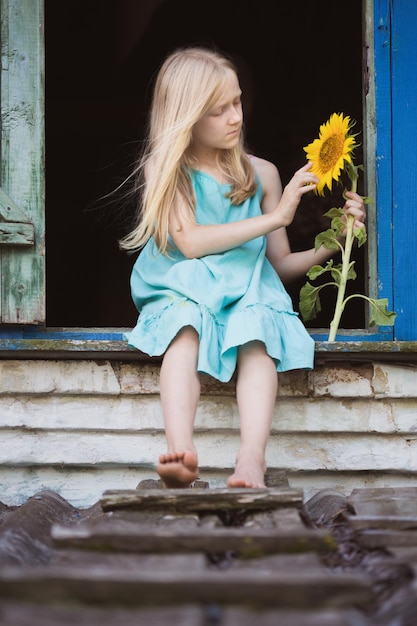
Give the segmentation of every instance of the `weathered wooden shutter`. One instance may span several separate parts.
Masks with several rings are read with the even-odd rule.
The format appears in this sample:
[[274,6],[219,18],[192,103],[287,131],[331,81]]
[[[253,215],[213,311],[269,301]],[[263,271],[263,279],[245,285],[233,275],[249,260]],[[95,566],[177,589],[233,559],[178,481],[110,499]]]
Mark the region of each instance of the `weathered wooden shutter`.
[[43,0],[0,0],[2,57],[1,76],[1,178],[0,201],[0,261],[1,273],[0,296],[0,322],[4,324],[42,324],[45,320],[45,233],[44,218],[45,214],[44,165],[44,13]]

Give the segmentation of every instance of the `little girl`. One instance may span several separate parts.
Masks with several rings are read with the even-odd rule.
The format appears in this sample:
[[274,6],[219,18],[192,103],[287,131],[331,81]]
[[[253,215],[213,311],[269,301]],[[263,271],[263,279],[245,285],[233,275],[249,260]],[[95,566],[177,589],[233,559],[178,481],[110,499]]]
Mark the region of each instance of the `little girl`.
[[[150,355],[164,355],[160,373],[160,392],[168,451],[160,456],[157,470],[166,488],[189,487],[199,476],[197,452],[193,440],[194,421],[200,397],[199,373],[205,373],[221,381],[229,381],[237,370],[236,394],[240,420],[241,443],[234,472],[227,481],[228,488],[265,488],[265,454],[277,393],[277,372],[300,368],[312,369],[314,360],[314,342],[297,315],[283,284],[303,276],[315,264],[321,264],[335,252],[322,248],[292,253],[286,231],[304,194],[312,193],[318,180],[310,170],[311,164],[300,167],[283,191],[277,168],[270,162],[247,154],[244,147],[241,93],[236,68],[229,59],[212,50],[194,47],[176,50],[162,64],[156,80],[150,113],[149,134],[144,152],[133,173],[137,177],[140,202],[137,225],[120,243],[121,248],[132,251],[142,249],[133,268],[131,279],[132,298],[140,314],[136,326],[128,337],[129,344]],[[364,227],[365,212],[362,197],[349,191],[344,211],[355,216],[357,227]]]

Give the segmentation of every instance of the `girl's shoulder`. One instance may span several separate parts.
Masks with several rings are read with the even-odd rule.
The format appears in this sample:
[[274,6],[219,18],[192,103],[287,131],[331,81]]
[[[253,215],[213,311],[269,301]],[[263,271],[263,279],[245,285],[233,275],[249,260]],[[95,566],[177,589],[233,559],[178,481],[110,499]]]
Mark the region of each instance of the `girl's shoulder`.
[[278,168],[271,162],[265,159],[258,157],[254,155],[248,155],[250,159],[253,164],[255,171],[261,182],[263,187],[264,188],[268,187],[269,184],[275,182],[280,179]]

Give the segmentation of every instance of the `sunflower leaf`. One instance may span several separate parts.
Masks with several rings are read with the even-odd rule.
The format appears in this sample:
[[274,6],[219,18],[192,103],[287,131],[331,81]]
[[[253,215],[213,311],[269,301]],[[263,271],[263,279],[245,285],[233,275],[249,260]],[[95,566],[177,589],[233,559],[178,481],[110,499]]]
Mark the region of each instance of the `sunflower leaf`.
[[341,217],[343,214],[343,210],[340,208],[333,207],[325,213],[324,212],[324,216],[331,218],[337,217]]
[[308,321],[313,319],[317,317],[321,310],[321,304],[319,295],[320,287],[315,287],[308,282],[300,289],[299,311],[304,321]]
[[326,249],[339,249],[340,245],[335,235],[335,233],[332,229],[328,229],[317,235],[315,239],[315,248],[316,252],[322,245]]
[[307,272],[306,276],[312,280],[314,280],[323,274],[328,271],[331,271],[333,267],[333,260],[331,260],[327,262],[328,263],[324,267],[320,265],[315,265]]
[[342,218],[344,214],[343,209],[334,207],[327,212],[323,215],[331,219],[331,227],[337,236],[342,235],[346,228],[345,222]]
[[343,234],[346,229],[346,224],[340,217],[336,217],[332,219],[331,226],[337,236],[339,236],[343,235]]
[[367,234],[365,229],[363,228],[356,228],[352,231],[355,238],[356,238],[358,243],[358,247],[360,247],[366,242],[367,238]]
[[341,279],[342,265],[340,264],[336,265],[331,269],[331,275],[337,286],[340,284]]
[[388,310],[388,301],[387,297],[382,299],[369,299],[372,306],[371,308],[370,319],[369,324],[371,327],[376,325],[389,326],[393,326],[396,318],[396,313]]

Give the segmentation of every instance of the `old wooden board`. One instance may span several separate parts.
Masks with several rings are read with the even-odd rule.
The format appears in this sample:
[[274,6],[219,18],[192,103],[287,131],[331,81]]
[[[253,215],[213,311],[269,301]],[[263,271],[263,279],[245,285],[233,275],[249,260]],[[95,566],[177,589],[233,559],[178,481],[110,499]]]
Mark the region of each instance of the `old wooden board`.
[[255,576],[253,571],[237,570],[194,572],[179,571],[175,572],[129,571],[114,568],[110,570],[93,566],[87,567],[28,567],[24,569],[17,567],[5,567],[0,570],[0,597],[35,602],[60,602],[75,601],[89,604],[133,606],[158,606],[187,603],[192,599],[194,603],[236,604],[240,606],[264,607],[326,608],[345,607],[369,602],[372,597],[372,592],[368,578],[360,575],[319,572],[276,572],[257,570]]
[[253,510],[247,511],[237,510],[238,515],[236,519],[233,508],[222,511],[192,511],[183,513],[172,508],[165,512],[161,507],[155,510],[145,508],[144,510],[132,509],[118,509],[104,514],[103,519],[113,524],[116,520],[121,524],[147,524],[163,526],[195,527],[222,527],[232,522],[247,527],[290,529],[306,529],[306,524],[302,518],[299,506],[291,508],[282,508],[271,510]]
[[364,529],[370,530],[371,529],[411,530],[417,530],[417,517],[409,516],[396,516],[390,515],[382,516],[372,515],[374,516],[356,515],[351,515],[348,519],[348,523],[351,528],[359,530]]
[[225,626],[306,626],[351,626],[355,623],[364,625],[363,621],[352,622],[354,612],[335,609],[302,611],[302,610],[259,609],[232,607],[225,607],[217,605],[197,606],[190,603],[180,607],[174,606],[151,608],[137,608],[127,609],[123,607],[105,608],[94,606],[45,606],[33,603],[4,601],[0,601],[0,623],[4,626],[131,626],[207,626],[211,624]]
[[356,531],[355,536],[360,545],[369,549],[380,548],[389,548],[395,546],[405,546],[412,547],[417,545],[417,488],[382,488],[378,489],[355,489],[347,500],[357,515],[349,515],[348,522],[349,526]]
[[355,489],[347,499],[348,504],[352,507],[357,515],[364,516],[386,516],[417,517],[417,488],[386,488],[364,489]]
[[[115,570],[128,572],[145,571],[160,572],[164,573],[168,572],[174,574],[179,571],[186,571],[190,576],[192,572],[206,572],[208,565],[207,556],[203,553],[184,554],[136,553],[108,552],[97,552],[72,548],[56,551],[48,566],[61,568],[72,567],[80,568],[84,566],[88,568],[92,566],[110,571]],[[244,563],[251,562],[245,559]]]
[[303,501],[303,491],[289,488],[237,489],[195,489],[153,489],[133,490],[111,490],[105,491],[100,501],[103,511],[109,511],[119,509],[143,509],[147,508],[168,510],[172,509],[184,512],[188,511],[229,510],[243,509],[247,510],[274,509],[281,507],[286,507],[290,505],[301,508]]
[[417,545],[413,546],[391,546],[389,549],[390,554],[395,558],[402,561],[406,561],[411,564],[417,564]]
[[318,553],[309,551],[300,553],[279,553],[267,555],[256,559],[249,559],[231,558],[227,563],[227,567],[235,569],[245,569],[254,571],[258,569],[265,571],[298,572],[324,572],[326,569],[322,562]]
[[417,578],[417,546],[391,546],[389,549],[389,553],[391,557],[396,563],[407,567],[411,571],[415,581]]
[[201,607],[192,605],[181,607],[130,609],[119,608],[107,610],[94,607],[44,607],[32,604],[9,603],[0,603],[0,614],[2,618],[2,625],[38,626],[115,626],[149,625],[154,626],[207,626],[207,624],[221,624],[221,626],[251,626],[255,623],[260,626],[352,626],[352,613],[333,609],[324,611],[276,610],[225,608],[214,606]]
[[397,531],[388,529],[384,530],[379,530],[372,529],[368,530],[361,530],[356,533],[356,537],[361,546],[365,546],[368,548],[382,548],[389,549],[394,546],[404,546],[413,547],[417,546],[417,531]]
[[248,526],[264,528],[277,528],[283,530],[288,529],[292,530],[299,529],[305,529],[306,525],[302,520],[298,507],[289,508],[283,507],[282,508],[266,511],[253,511],[252,514],[247,517],[244,525]]
[[163,527],[128,525],[120,526],[116,523],[92,526],[85,524],[74,527],[53,526],[51,532],[56,547],[74,547],[91,549],[148,553],[215,552],[230,552],[248,558],[255,558],[262,555],[282,552],[325,551],[335,550],[337,545],[331,533],[326,530],[300,529],[281,531],[277,529],[264,529],[248,527],[234,528],[197,528]]

